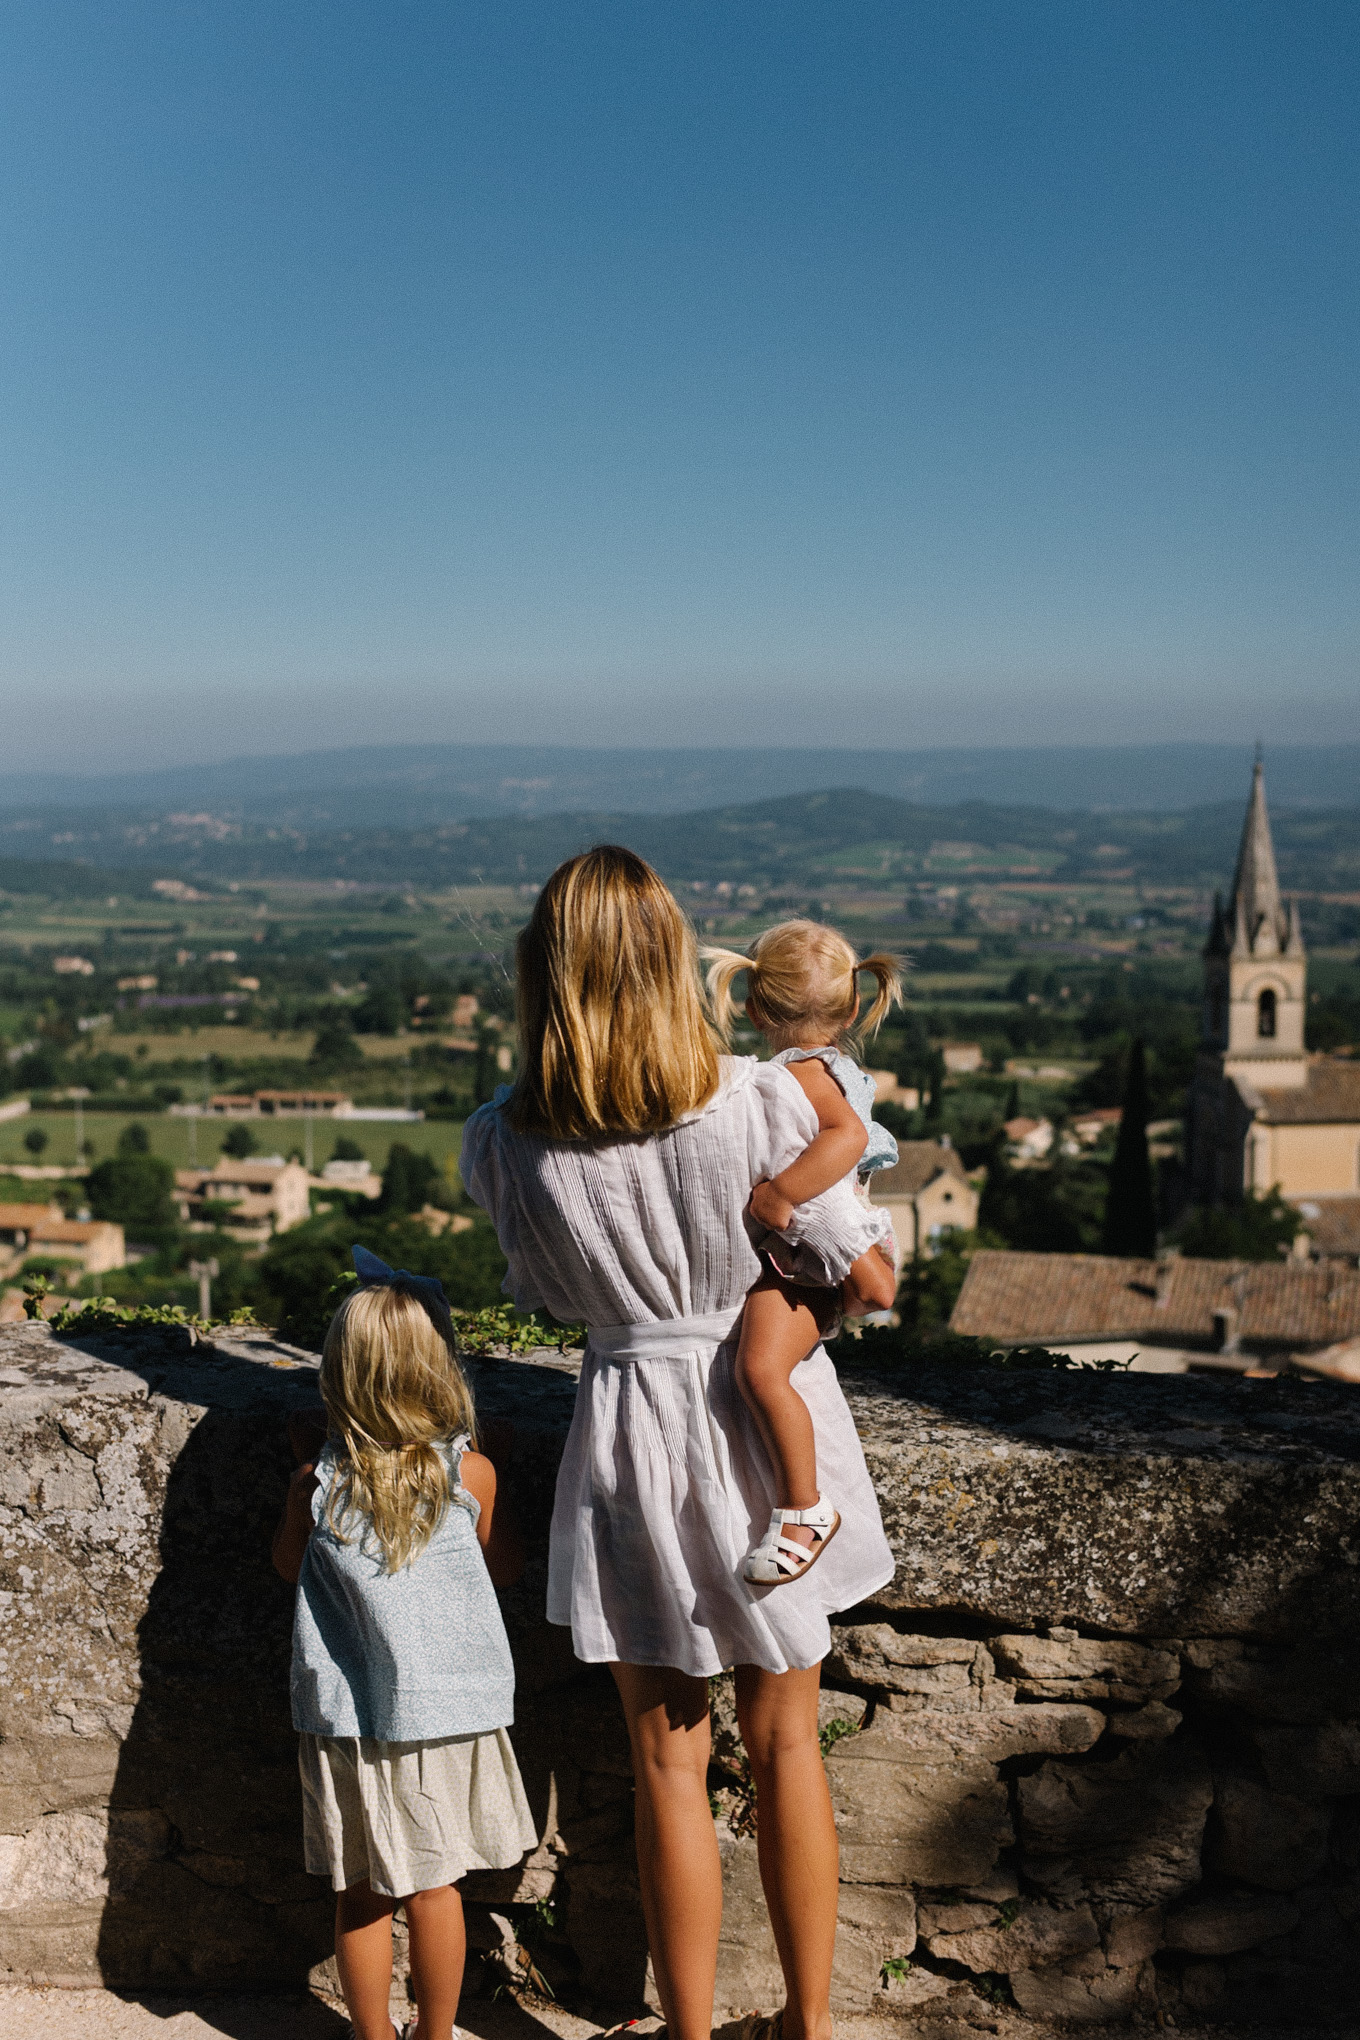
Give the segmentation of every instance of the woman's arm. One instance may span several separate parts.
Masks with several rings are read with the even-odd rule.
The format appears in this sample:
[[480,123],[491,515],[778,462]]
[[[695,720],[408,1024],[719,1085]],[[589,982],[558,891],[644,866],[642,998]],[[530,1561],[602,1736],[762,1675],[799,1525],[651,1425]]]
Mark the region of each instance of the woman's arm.
[[271,1555],[275,1570],[289,1583],[296,1584],[299,1578],[308,1543],[314,1527],[311,1504],[318,1482],[312,1463],[306,1462],[299,1466],[291,1477],[285,1506],[273,1539]]
[[819,1132],[798,1158],[772,1179],[755,1185],[750,1206],[757,1221],[780,1232],[789,1225],[795,1207],[822,1193],[849,1174],[863,1154],[868,1142],[868,1130],[820,1058],[811,1058],[785,1066],[817,1112]]
[[497,1503],[498,1482],[497,1471],[490,1458],[479,1452],[466,1451],[461,1458],[460,1482],[479,1504],[480,1512],[476,1531],[493,1585],[499,1587],[512,1585],[523,1571],[524,1555],[518,1529],[508,1502]]

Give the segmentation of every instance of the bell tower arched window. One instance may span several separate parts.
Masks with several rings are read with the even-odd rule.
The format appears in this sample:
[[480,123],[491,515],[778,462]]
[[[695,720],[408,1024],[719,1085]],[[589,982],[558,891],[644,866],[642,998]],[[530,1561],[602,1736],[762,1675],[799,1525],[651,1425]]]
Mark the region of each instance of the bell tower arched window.
[[1272,988],[1265,988],[1259,995],[1257,1003],[1257,1029],[1258,1039],[1272,1039],[1276,1036],[1277,1026],[1277,994]]

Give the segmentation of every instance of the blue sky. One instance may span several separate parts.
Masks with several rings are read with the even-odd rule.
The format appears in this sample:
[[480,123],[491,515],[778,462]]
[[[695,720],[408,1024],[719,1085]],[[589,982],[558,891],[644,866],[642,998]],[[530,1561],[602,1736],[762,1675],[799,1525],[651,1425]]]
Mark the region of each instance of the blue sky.
[[0,692],[9,761],[88,769],[372,741],[940,744],[1353,735],[1359,632],[1360,8],[1346,4],[960,0],[480,5],[45,0],[0,26]]

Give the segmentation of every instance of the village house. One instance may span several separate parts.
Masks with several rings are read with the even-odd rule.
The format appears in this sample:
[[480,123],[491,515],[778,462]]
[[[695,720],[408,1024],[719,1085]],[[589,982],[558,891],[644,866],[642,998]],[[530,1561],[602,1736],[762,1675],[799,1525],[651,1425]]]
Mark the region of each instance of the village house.
[[[246,1243],[262,1243],[306,1219],[310,1215],[310,1178],[300,1162],[275,1159],[234,1160],[223,1155],[211,1169],[176,1169],[175,1184],[181,1219],[193,1229],[212,1229],[218,1224]],[[204,1205],[228,1208],[205,1214]]]
[[1037,1344],[1079,1359],[1127,1362],[1134,1371],[1183,1372],[1195,1369],[1241,1372],[1294,1359],[1306,1367],[1308,1357],[1360,1337],[1360,1272],[1329,1262],[1250,1263],[1169,1257],[1156,1261],[1094,1255],[982,1250],[973,1257],[950,1320],[950,1329],[1007,1348]]
[[1054,1137],[1054,1125],[1046,1118],[1033,1119],[1025,1116],[1017,1116],[1005,1122],[1003,1129],[1014,1165],[1020,1167],[1043,1159],[1052,1148]]
[[70,1262],[80,1273],[104,1273],[127,1264],[123,1227],[105,1221],[69,1220],[55,1202],[0,1204],[0,1277],[18,1274],[30,1255]]
[[1101,1107],[1082,1110],[1072,1115],[1068,1123],[1071,1133],[1081,1146],[1095,1146],[1103,1139],[1117,1133],[1122,1117],[1122,1109],[1118,1107]]
[[983,1068],[985,1059],[981,1045],[975,1042],[946,1041],[942,1045],[941,1052],[945,1071],[952,1076],[976,1073]]
[[59,1217],[42,1221],[29,1236],[29,1254],[71,1262],[73,1270],[85,1274],[101,1274],[124,1267],[126,1263],[125,1235],[122,1225],[103,1220],[75,1220]]
[[249,1094],[211,1094],[205,1106],[173,1106],[169,1109],[182,1115],[195,1115],[202,1111],[208,1115],[235,1119],[258,1117],[343,1116],[353,1107],[349,1095],[336,1091],[300,1088],[289,1090],[259,1090]]
[[319,1181],[319,1187],[358,1193],[376,1199],[381,1193],[382,1185],[381,1178],[368,1159],[355,1160],[333,1159],[324,1164]]
[[892,1104],[906,1111],[915,1111],[920,1105],[920,1091],[915,1087],[903,1084],[892,1070],[866,1069],[863,1073],[873,1082],[875,1093],[874,1104]]
[[946,1139],[898,1142],[899,1160],[893,1168],[875,1171],[870,1180],[870,1202],[890,1212],[896,1243],[896,1270],[899,1280],[906,1261],[917,1253],[929,1255],[937,1251],[942,1234],[951,1230],[970,1231],[976,1228],[980,1191],[968,1175],[956,1150]]

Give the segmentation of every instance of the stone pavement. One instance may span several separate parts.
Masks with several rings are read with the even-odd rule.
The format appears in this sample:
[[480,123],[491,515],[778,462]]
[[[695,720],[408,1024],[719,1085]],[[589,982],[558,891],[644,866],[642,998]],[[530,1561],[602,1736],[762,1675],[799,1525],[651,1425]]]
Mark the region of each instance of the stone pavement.
[[[248,1996],[219,1994],[191,1998],[120,1993],[94,1989],[52,1989],[0,1987],[0,2033],[4,2040],[348,2040],[348,2023],[340,2006],[317,1993]],[[477,2040],[585,2040],[599,2028],[554,2006],[536,2007],[531,2014],[507,1993],[498,1999],[471,2000],[465,2009],[462,2030]]]
[[[226,1994],[192,1998],[124,1994],[92,1989],[48,1989],[0,1986],[0,2035],[5,2040],[349,2040],[342,2008],[318,1994],[243,1996]],[[970,1994],[945,2006],[931,2005],[918,2018],[842,2017],[835,2020],[835,2040],[999,2040],[1070,2040],[1071,2028],[1053,2027],[986,2006]],[[586,2040],[600,2028],[554,2004],[522,2004],[507,1992],[498,1999],[474,1999],[464,2008],[460,2029],[473,2040]],[[1360,2022],[1344,2027],[1180,2026],[1167,2019],[1178,2040],[1337,2040],[1360,2032]],[[1155,2030],[1148,2021],[1131,2028],[1084,2027],[1087,2040]],[[638,2040],[664,2040],[664,2029],[647,2019],[637,2026]],[[713,2040],[736,2040],[736,2025],[717,2029]]]

